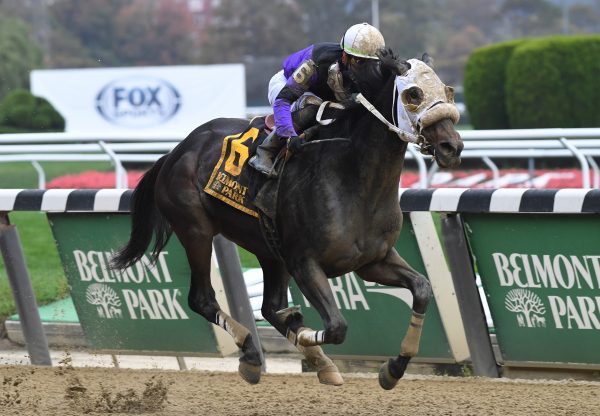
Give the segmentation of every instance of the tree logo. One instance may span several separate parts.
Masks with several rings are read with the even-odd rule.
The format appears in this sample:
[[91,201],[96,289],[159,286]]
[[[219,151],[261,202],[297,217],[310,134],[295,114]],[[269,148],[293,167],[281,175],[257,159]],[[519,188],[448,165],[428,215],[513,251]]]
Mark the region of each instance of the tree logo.
[[508,310],[517,314],[517,320],[519,327],[526,327],[530,328],[535,327],[546,327],[546,321],[544,315],[546,311],[545,307],[540,297],[530,290],[518,288],[520,289],[513,289],[508,292],[505,299],[505,305]]
[[176,88],[168,82],[162,79],[151,77],[125,77],[113,81],[104,86],[96,98],[96,108],[103,118],[111,123],[127,127],[149,127],[163,123],[175,115],[181,104],[181,97]]
[[122,318],[121,304],[121,300],[115,291],[108,285],[97,283],[89,285],[86,291],[86,299],[88,303],[95,305],[99,316],[106,319],[117,318]]

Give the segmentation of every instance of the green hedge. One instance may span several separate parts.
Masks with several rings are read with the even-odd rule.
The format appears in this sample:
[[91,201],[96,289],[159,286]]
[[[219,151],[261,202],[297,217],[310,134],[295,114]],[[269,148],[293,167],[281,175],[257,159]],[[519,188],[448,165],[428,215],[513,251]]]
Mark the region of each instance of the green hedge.
[[508,64],[506,79],[506,104],[511,128],[592,127],[600,127],[600,34],[586,36],[555,36],[529,41],[515,50]]
[[[0,101],[11,91],[20,88],[29,88],[29,84],[30,70],[43,67],[43,54],[33,37],[31,28],[22,20],[18,18],[2,16],[4,12],[0,12]],[[20,2],[12,2],[17,5]]]
[[576,127],[600,127],[600,114],[598,110],[600,93],[600,35],[582,35],[578,36],[555,36],[536,39],[523,39],[501,43],[475,50],[467,62],[464,81],[465,99],[473,126],[477,129]]
[[64,119],[53,107],[48,101],[43,98],[33,96],[31,93],[25,90],[14,90],[6,96],[0,104],[0,130],[9,131],[28,131],[32,132],[51,131],[64,131],[65,123]]
[[473,127],[477,129],[504,129],[509,128],[509,118],[506,110],[504,89],[505,83],[506,68],[514,49],[526,41],[521,39],[501,43],[477,49],[470,56],[466,65],[464,80],[464,90],[465,100]]

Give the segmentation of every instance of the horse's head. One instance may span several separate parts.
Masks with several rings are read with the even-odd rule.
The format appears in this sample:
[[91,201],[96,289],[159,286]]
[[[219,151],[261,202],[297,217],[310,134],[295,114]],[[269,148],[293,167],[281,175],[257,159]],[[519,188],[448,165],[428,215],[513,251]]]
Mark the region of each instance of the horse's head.
[[395,88],[397,107],[395,125],[403,130],[414,133],[420,137],[422,148],[435,158],[440,167],[456,167],[461,163],[460,155],[464,146],[460,136],[454,127],[459,119],[459,113],[454,103],[454,93],[452,88],[444,85],[432,68],[426,62],[416,59],[409,59],[410,69],[396,75]]

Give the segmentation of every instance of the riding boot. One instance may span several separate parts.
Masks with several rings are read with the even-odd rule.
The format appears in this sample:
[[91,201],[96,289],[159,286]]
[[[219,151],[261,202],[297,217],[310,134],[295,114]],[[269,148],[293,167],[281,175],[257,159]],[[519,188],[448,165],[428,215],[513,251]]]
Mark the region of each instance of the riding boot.
[[249,160],[248,164],[260,172],[270,177],[276,176],[274,169],[274,163],[277,153],[282,146],[284,142],[273,130],[258,147],[254,156]]

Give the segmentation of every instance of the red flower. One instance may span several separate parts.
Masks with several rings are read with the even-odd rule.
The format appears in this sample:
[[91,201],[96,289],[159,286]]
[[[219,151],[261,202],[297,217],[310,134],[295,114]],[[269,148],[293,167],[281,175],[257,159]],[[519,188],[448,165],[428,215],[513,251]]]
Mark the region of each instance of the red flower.
[[[96,189],[115,188],[115,172],[86,171],[78,174],[66,175],[55,178],[46,184],[46,189]],[[131,171],[127,173],[128,181],[128,187],[133,188],[136,186],[144,173],[143,171]]]

